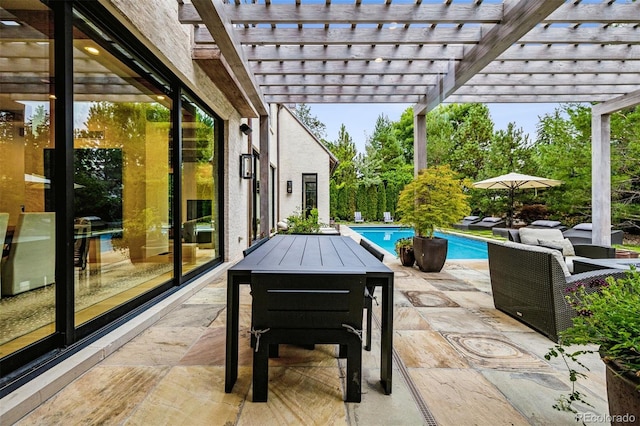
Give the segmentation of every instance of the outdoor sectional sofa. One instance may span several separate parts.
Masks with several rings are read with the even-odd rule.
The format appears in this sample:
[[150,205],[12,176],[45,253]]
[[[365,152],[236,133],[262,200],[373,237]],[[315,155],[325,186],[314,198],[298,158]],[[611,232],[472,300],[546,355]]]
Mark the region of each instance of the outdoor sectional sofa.
[[558,250],[562,253],[564,262],[569,272],[573,274],[573,261],[582,258],[614,258],[616,251],[614,247],[589,244],[575,244],[565,237],[559,229],[546,229],[525,227],[518,230],[508,229],[508,239],[515,242],[537,246],[542,246]]
[[489,267],[492,291],[495,307],[546,336],[555,342],[559,341],[559,333],[572,325],[571,318],[576,315],[574,310],[565,299],[566,289],[579,283],[584,283],[587,289],[590,282],[611,276],[624,277],[625,271],[610,269],[601,270],[571,275],[567,269],[560,251],[550,248],[507,241],[507,242],[488,242]]

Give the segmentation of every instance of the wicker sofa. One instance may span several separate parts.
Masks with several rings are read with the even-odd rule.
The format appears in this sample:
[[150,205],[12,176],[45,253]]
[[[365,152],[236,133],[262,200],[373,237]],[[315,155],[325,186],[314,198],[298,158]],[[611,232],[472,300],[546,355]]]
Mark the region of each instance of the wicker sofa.
[[[616,249],[609,246],[603,246],[584,243],[582,244],[575,244],[564,237],[560,229],[549,229],[524,227],[519,229],[507,229],[508,233],[508,240],[516,242],[531,245],[540,245],[561,250],[564,255],[564,261],[571,273],[573,273],[573,261],[582,258],[615,258]],[[557,245],[562,243],[569,244],[570,253],[566,253],[564,248]]]
[[488,242],[489,266],[492,290],[495,307],[546,336],[553,341],[558,342],[560,332],[572,325],[571,317],[575,316],[575,311],[565,301],[565,289],[580,282],[587,284],[592,281],[605,278],[609,276],[620,277],[625,276],[625,271],[609,269],[571,275],[568,270],[559,251],[540,246],[509,242]]

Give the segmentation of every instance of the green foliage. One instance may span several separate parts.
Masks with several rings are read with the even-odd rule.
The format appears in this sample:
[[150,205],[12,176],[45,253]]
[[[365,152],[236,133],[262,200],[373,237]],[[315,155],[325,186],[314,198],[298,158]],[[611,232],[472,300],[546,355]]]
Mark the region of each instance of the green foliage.
[[[579,367],[586,368],[579,361],[579,356],[594,351],[580,351],[572,353],[567,352],[563,345],[579,344],[583,345],[599,345],[599,352],[605,361],[615,361],[623,370],[637,376],[640,374],[640,306],[640,272],[632,268],[623,278],[608,277],[605,281],[592,282],[587,285],[580,283],[568,288],[567,302],[576,309],[578,315],[573,318],[573,326],[561,332],[561,345],[553,346],[545,356],[546,359],[561,356],[566,363],[572,384],[583,375],[567,363],[567,358],[577,363]],[[559,410],[576,412],[571,403],[578,401],[584,402],[583,395],[576,391],[574,386],[570,395],[562,395],[554,407]]]
[[399,144],[403,153],[405,164],[413,164],[414,156],[414,121],[413,108],[409,107],[402,113],[399,121],[392,123],[395,137]]
[[380,115],[377,120],[373,134],[369,140],[367,151],[367,155],[372,157],[373,160],[377,160],[376,163],[379,167],[378,172],[383,173],[392,170],[396,170],[402,167],[405,163],[405,159],[402,148],[396,138],[393,123],[384,115]]
[[530,223],[536,220],[546,219],[548,216],[548,210],[546,206],[542,204],[533,204],[529,205],[523,205],[517,217],[526,223]]
[[537,155],[538,155],[539,175],[561,180],[563,185],[545,190],[545,198],[548,208],[552,211],[560,212],[558,218],[569,225],[574,222],[584,222],[589,220],[591,209],[591,160],[590,137],[590,107],[583,105],[566,104],[557,109],[553,114],[548,114],[541,118],[538,128]]
[[318,233],[319,231],[320,225],[318,221],[318,209],[313,208],[308,216],[301,212],[297,211],[293,214],[287,217],[288,229],[283,233],[292,234],[301,234]]
[[376,211],[376,217],[379,221],[384,218],[384,212],[388,210],[386,210],[386,192],[384,184],[381,182],[376,189],[377,200]]
[[404,248],[405,249],[412,249],[413,247],[413,238],[411,237],[404,237],[406,238],[401,238],[396,241],[395,244],[394,248],[397,255],[400,255],[400,250]]
[[[491,144],[484,152],[484,168],[477,173],[477,179],[485,179],[513,172],[536,175],[536,167],[533,158],[533,150],[527,136],[523,132],[521,128],[516,128],[514,123],[509,123],[506,130],[497,130],[491,138]],[[512,207],[508,191],[498,190],[475,189],[471,191],[471,203],[475,208],[492,215],[502,216],[503,212],[509,211]],[[543,191],[516,191],[514,195],[514,205],[520,205],[536,201],[536,194],[543,194]]]
[[343,124],[340,129],[338,139],[334,142],[324,142],[327,147],[337,159],[339,163],[331,178],[337,184],[356,185],[357,180],[355,163],[356,153],[356,147],[351,137]]
[[463,191],[463,183],[448,165],[423,169],[416,178],[405,187],[400,194],[397,211],[402,222],[413,227],[417,236],[424,236],[432,238],[435,228],[448,227],[470,213],[470,209],[467,200],[468,196]]
[[337,217],[338,200],[339,196],[339,191],[336,183],[334,180],[330,180],[329,187],[329,193],[330,217],[335,218]]
[[575,288],[574,292],[567,296],[567,301],[579,311],[577,316],[573,318],[573,326],[561,334],[563,344],[595,344],[600,346],[600,350],[603,355],[620,361],[623,367],[630,371],[636,372],[640,371],[640,272],[633,270],[623,278],[614,279],[610,277],[599,287],[597,291],[591,292],[582,285]]
[[310,107],[303,103],[301,104],[297,104],[295,109],[292,110],[293,114],[302,122],[317,139],[322,141],[326,136],[326,125],[319,120],[316,116],[312,116]]
[[447,104],[440,106],[427,114],[427,156],[429,163],[434,165],[449,164],[452,169],[471,179],[476,180],[478,176],[478,172],[484,168],[484,154],[490,144],[493,134],[493,123],[490,117],[488,107],[483,104]]

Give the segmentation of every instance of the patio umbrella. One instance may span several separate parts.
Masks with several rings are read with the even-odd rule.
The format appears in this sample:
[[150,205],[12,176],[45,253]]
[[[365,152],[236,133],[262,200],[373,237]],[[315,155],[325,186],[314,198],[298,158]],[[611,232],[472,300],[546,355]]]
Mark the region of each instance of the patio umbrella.
[[474,188],[493,189],[505,189],[509,190],[510,200],[508,223],[509,228],[512,224],[513,216],[514,197],[515,191],[519,189],[536,188],[545,188],[559,185],[563,182],[557,180],[546,178],[527,175],[512,172],[507,174],[491,178],[481,181],[473,183]]

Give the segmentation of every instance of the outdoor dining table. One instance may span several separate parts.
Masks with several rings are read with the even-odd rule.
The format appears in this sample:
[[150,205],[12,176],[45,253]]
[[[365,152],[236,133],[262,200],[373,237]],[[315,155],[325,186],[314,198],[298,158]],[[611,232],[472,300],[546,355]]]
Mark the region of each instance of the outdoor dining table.
[[237,379],[238,371],[239,295],[240,285],[250,285],[252,272],[279,274],[283,272],[291,272],[307,274],[350,273],[358,272],[366,274],[366,285],[381,287],[382,292],[381,305],[382,309],[381,328],[381,355],[380,378],[385,394],[391,394],[392,388],[393,285],[394,279],[393,271],[373,256],[351,238],[337,235],[308,234],[310,235],[276,235],[249,254],[242,260],[228,269],[225,380],[225,392],[230,394]]

